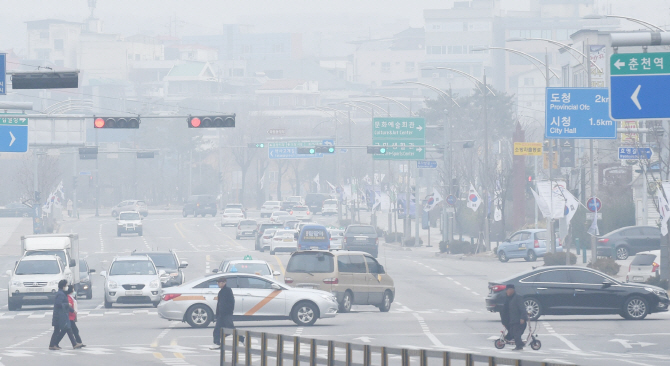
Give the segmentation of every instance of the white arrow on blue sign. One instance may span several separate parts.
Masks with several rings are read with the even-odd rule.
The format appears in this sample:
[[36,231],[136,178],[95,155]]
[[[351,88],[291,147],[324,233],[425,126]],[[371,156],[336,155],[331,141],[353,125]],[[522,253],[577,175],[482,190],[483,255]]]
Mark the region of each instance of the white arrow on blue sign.
[[649,160],[653,155],[653,150],[648,147],[619,147],[618,150],[619,160],[637,160],[644,159]]
[[24,153],[28,151],[28,130],[27,119],[24,120],[25,124],[19,124],[15,125],[9,124],[3,124],[0,119],[0,152],[5,152]]

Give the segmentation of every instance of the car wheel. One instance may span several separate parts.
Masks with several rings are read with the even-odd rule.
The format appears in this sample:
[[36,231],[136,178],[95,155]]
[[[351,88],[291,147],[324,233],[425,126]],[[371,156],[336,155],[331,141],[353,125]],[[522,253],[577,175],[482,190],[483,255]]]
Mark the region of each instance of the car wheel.
[[118,215],[117,211],[112,211],[111,215],[113,216],[111,217],[117,217]]
[[383,296],[382,303],[378,306],[380,311],[383,312],[388,312],[390,309],[392,301],[391,296],[391,292],[387,290],[384,294]]
[[90,300],[91,298],[92,300],[92,288],[90,288],[88,292],[86,294],[85,298]]
[[498,257],[501,262],[507,262],[509,259],[506,254],[503,250],[500,250],[498,253]]
[[138,234],[138,236],[143,236],[143,231],[139,231]]
[[529,319],[532,320],[536,320],[540,317],[542,309],[540,302],[535,298],[530,297],[532,298],[528,298],[524,299],[524,305],[528,314]]
[[184,209],[182,213],[183,217],[187,217],[188,215],[187,211],[185,210]]
[[297,325],[302,326],[309,326],[313,325],[316,321],[319,315],[317,306],[310,302],[304,301],[295,305],[291,313],[291,318]]
[[213,314],[211,310],[206,306],[201,304],[197,304],[190,307],[187,311],[185,317],[187,322],[191,327],[200,328],[206,328],[211,322],[213,318]]
[[15,301],[11,301],[8,296],[8,309],[9,311],[13,311],[20,310],[21,308],[21,304],[17,304]]
[[353,296],[351,292],[352,291],[347,290],[344,295],[341,302],[340,301],[339,308],[340,312],[345,313],[350,312],[352,304],[352,300]]
[[616,259],[619,260],[626,260],[629,256],[629,252],[628,248],[624,246],[621,246],[616,248]]
[[533,250],[529,250],[526,257],[525,256],[526,261],[532,262],[537,260],[537,256],[535,252]]
[[635,320],[641,320],[645,318],[649,312],[648,302],[643,298],[638,296],[634,296],[627,299],[624,304],[623,314],[626,319]]
[[106,297],[104,300],[104,307],[108,309],[111,308],[112,308],[112,303],[107,301]]

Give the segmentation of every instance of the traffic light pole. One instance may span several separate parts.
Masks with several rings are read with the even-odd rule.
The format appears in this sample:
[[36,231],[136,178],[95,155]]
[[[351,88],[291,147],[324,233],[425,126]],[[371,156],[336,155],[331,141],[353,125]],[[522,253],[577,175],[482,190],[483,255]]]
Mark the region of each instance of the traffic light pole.
[[73,202],[72,217],[78,217],[77,190],[77,182],[78,174],[77,170],[78,151],[76,147],[74,150],[73,148],[73,183],[72,198]]
[[[99,199],[100,195],[99,186],[99,177],[100,173],[99,168],[99,161],[98,157],[96,157],[95,162],[95,188],[96,192],[95,205],[95,216],[98,217],[99,215]],[[99,150],[98,141],[98,129],[95,129],[95,145]]]

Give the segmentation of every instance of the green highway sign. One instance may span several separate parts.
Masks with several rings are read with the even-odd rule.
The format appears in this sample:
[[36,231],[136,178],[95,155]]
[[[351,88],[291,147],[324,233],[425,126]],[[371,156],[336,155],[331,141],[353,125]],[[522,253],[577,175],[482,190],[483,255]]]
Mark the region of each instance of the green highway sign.
[[639,75],[662,74],[670,74],[670,53],[627,53],[625,54],[614,54],[610,56],[610,75]]
[[28,118],[26,117],[0,117],[0,125],[21,125],[25,126],[28,125]]
[[373,159],[378,160],[421,160],[425,159],[425,119],[413,117],[379,117],[373,119],[372,128],[372,145],[378,145],[387,146],[388,148],[385,154],[377,154],[373,155]]

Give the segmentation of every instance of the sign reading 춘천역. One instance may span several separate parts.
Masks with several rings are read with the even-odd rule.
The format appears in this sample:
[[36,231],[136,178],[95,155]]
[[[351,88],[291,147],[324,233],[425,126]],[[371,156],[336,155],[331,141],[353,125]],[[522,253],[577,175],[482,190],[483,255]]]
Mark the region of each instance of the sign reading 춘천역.
[[661,53],[640,53],[614,54],[610,56],[610,74],[611,116],[616,119],[658,119],[670,117],[670,103],[666,102],[670,99],[670,90],[667,86],[670,82],[670,53],[665,52]]
[[545,137],[550,138],[573,139],[616,139],[616,123],[609,117],[609,91],[605,88],[546,88],[546,108]]

